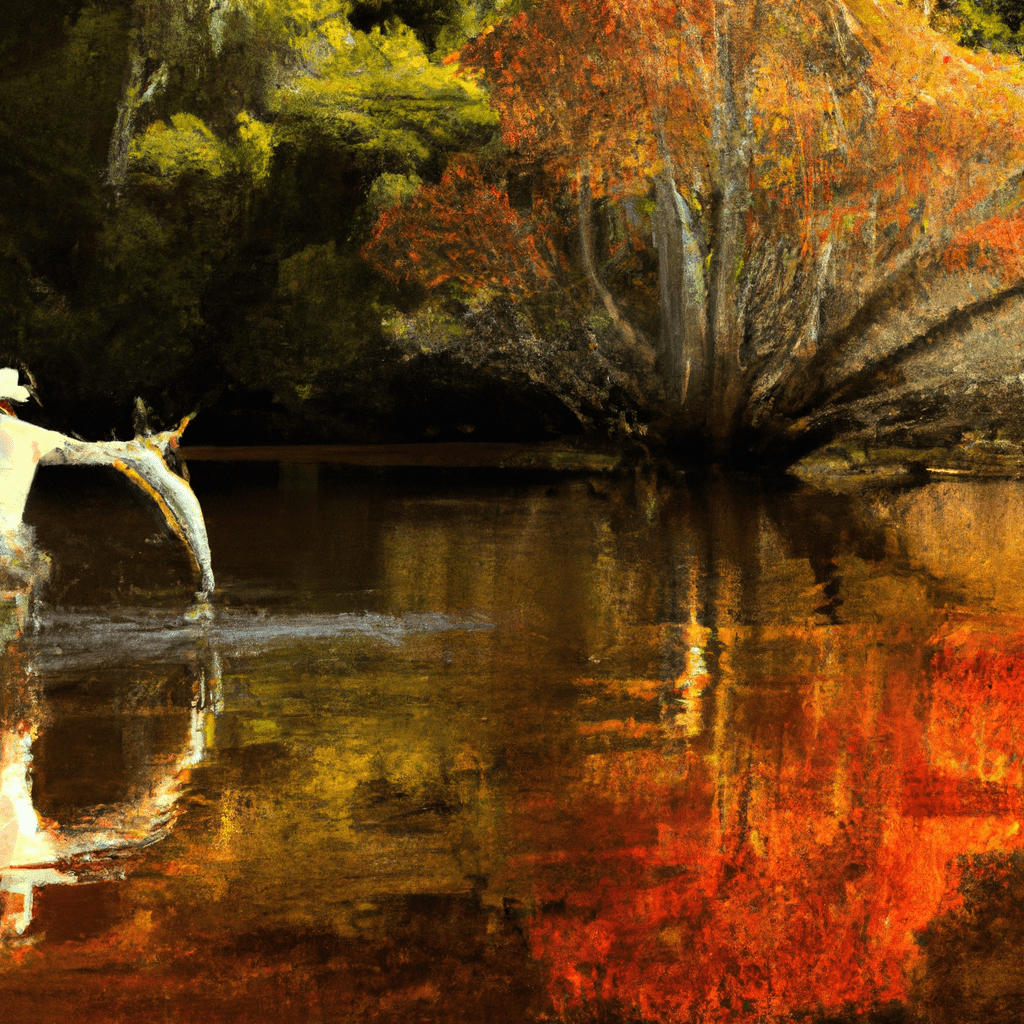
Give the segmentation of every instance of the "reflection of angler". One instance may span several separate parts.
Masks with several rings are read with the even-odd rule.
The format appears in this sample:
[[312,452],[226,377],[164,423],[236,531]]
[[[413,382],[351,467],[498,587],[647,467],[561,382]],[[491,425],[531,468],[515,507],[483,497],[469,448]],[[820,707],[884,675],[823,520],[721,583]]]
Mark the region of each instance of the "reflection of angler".
[[[35,726],[24,721],[0,734],[0,915],[0,940],[23,934],[32,921],[34,889],[47,885],[75,883],[109,877],[109,872],[95,871],[98,858],[145,847],[166,837],[178,814],[178,803],[190,769],[204,760],[214,718],[220,708],[220,661],[215,651],[207,651],[192,700],[187,743],[180,755],[156,777],[151,778],[140,796],[120,804],[94,809],[93,815],[65,825],[43,819],[36,810],[32,798],[31,765]],[[90,864],[88,874],[82,875],[79,869]]]
[[142,433],[131,441],[86,442],[18,420],[9,403],[26,401],[31,394],[27,388],[18,384],[18,372],[12,368],[0,369],[0,553],[6,554],[16,577],[20,566],[24,585],[35,583],[26,554],[30,547],[21,521],[37,465],[109,465],[125,474],[156,503],[171,530],[186,544],[200,578],[198,598],[205,600],[213,589],[214,581],[206,529],[199,503],[187,482],[169,469],[167,462],[191,417],[186,417],[174,430],[156,434]]

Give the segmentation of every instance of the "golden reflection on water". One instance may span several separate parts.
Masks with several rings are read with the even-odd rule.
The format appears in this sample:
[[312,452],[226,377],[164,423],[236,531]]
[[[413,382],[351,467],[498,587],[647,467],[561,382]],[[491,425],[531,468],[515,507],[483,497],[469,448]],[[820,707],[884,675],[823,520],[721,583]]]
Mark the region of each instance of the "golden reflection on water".
[[[59,655],[28,674],[31,638],[16,639],[8,654],[8,694],[33,692],[3,724],[12,737],[29,720],[36,749],[33,803],[45,816],[78,815],[88,795],[166,815],[157,841],[132,857],[121,881],[105,873],[87,907],[41,889],[37,922],[11,911],[9,931],[41,939],[0,975],[0,998],[61,977],[64,995],[96,1007],[94,1020],[128,1019],[158,993],[184,1021],[203,987],[230,972],[204,1020],[248,1020],[271,999],[283,1020],[510,1019],[779,1020],[897,1006],[905,1019],[947,1019],[944,1004],[975,1016],[1014,1004],[1020,989],[1006,954],[970,958],[995,912],[991,892],[1020,893],[1021,737],[1023,490],[1015,483],[957,483],[845,496],[719,480],[672,486],[649,478],[566,478],[539,483],[328,480],[322,472],[308,488],[197,484],[224,588],[207,648],[220,659],[218,715],[195,697],[195,658],[62,669]],[[100,548],[89,591],[71,577],[77,542],[49,534],[44,503],[38,509],[41,539],[54,549],[55,589],[70,603],[146,602],[145,576],[177,571],[159,560],[106,575],[100,513],[86,508],[80,531]],[[261,608],[272,625],[285,613],[369,612],[409,628],[373,633],[340,618],[336,635],[230,634],[231,612]],[[442,613],[446,624],[403,616]]]

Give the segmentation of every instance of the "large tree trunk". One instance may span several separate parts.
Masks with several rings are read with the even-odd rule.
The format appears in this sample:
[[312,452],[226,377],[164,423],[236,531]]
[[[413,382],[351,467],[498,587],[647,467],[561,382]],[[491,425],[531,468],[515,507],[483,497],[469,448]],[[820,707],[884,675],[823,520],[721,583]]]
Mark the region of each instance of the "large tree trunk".
[[594,255],[593,234],[591,216],[592,196],[590,178],[589,162],[585,161],[580,168],[578,176],[578,214],[581,251],[585,270],[591,290],[599,297],[606,312],[614,324],[623,342],[630,347],[635,347],[637,343],[636,335],[631,325],[622,316],[612,295],[600,280],[597,270]]
[[656,213],[655,218],[655,239],[658,261],[661,316],[661,344],[659,356],[667,399],[670,405],[681,409],[684,422],[691,428],[700,428],[706,417],[710,363],[709,359],[704,262],[706,250],[688,206],[676,187],[666,146],[661,140],[665,170],[655,178]]
[[715,184],[712,214],[713,249],[710,263],[709,316],[713,353],[706,429],[712,443],[717,449],[726,447],[735,434],[743,404],[745,377],[741,360],[744,329],[741,276],[743,272],[744,238],[744,217],[747,195],[746,141],[737,101],[730,21],[730,4],[725,0],[715,0],[716,54],[716,78],[719,88],[713,126],[712,151],[718,154],[717,180]]
[[663,383],[655,371],[655,352],[643,336],[637,332],[622,313],[612,294],[600,278],[595,257],[591,211],[592,203],[589,162],[584,160],[579,167],[577,183],[578,217],[582,260],[592,294],[599,299],[607,315],[615,327],[615,334],[606,353],[619,368],[610,371],[612,381],[632,399],[642,402],[659,402],[663,392]]
[[170,76],[168,63],[164,62],[147,75],[147,61],[141,41],[145,31],[144,16],[136,11],[129,34],[127,61],[124,80],[108,151],[107,180],[117,201],[123,197],[127,183],[131,144],[139,110],[158,96],[167,86]]
[[144,59],[136,52],[129,55],[128,68],[109,149],[107,178],[117,200],[121,199],[126,188],[131,145],[138,111],[145,104],[149,102],[165,88],[168,80],[168,65],[164,63],[146,79]]

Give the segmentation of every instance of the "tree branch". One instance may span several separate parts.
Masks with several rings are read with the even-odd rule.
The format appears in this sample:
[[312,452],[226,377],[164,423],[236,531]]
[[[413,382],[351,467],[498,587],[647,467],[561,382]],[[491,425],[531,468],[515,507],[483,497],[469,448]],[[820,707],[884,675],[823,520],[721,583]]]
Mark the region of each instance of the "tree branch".
[[622,316],[612,295],[599,279],[594,259],[591,216],[592,197],[590,183],[589,161],[585,158],[580,165],[578,173],[578,217],[581,249],[585,271],[591,288],[600,299],[607,313],[625,343],[632,348],[637,347],[638,341],[632,326]]

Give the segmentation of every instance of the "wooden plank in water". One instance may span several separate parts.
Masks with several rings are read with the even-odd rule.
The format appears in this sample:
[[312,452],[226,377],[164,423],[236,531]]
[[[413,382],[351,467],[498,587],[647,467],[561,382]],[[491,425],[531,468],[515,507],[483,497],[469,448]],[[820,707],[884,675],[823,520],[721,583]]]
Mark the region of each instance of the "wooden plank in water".
[[180,451],[187,461],[265,461],[292,464],[324,463],[356,466],[454,468],[513,468],[600,472],[613,470],[622,462],[619,454],[590,451],[579,451],[557,445],[525,445],[490,442],[446,442],[430,443],[377,445],[249,446],[183,446]]

